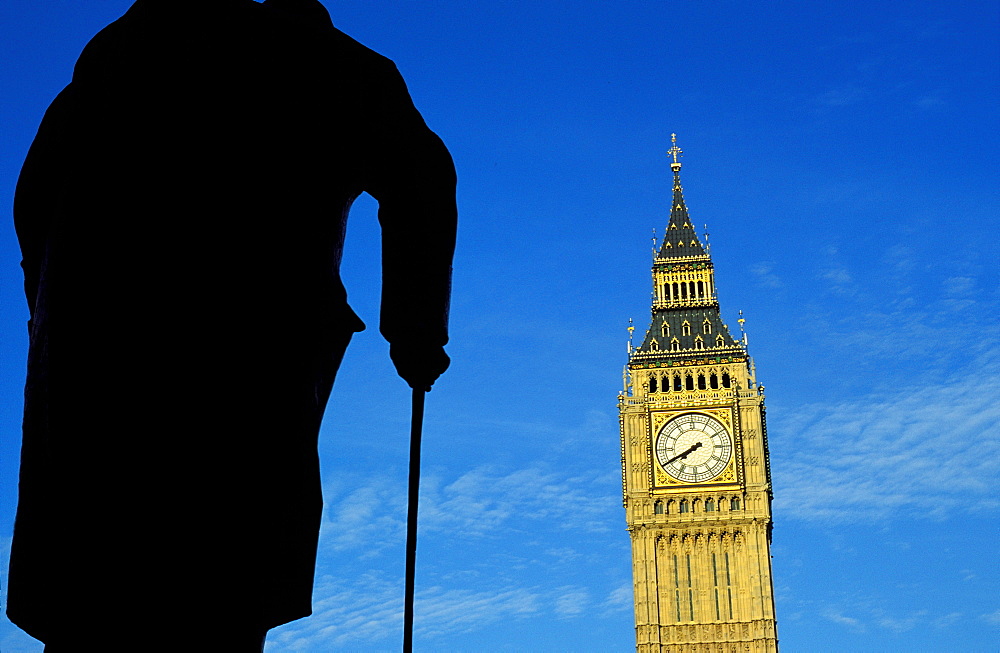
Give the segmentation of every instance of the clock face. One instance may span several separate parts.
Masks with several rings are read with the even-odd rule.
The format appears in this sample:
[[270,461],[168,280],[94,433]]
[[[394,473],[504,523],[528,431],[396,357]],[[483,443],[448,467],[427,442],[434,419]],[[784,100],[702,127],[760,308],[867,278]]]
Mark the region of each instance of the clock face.
[[726,467],[732,455],[732,439],[723,424],[714,418],[701,413],[687,413],[671,419],[661,429],[655,440],[655,455],[660,465],[669,475],[682,482],[693,483],[710,481],[720,474]]

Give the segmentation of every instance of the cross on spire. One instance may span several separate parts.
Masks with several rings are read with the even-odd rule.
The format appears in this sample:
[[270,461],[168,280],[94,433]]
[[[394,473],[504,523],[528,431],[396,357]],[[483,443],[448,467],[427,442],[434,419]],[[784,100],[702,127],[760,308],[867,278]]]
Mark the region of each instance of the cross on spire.
[[672,146],[667,152],[668,155],[672,156],[673,160],[671,167],[675,173],[679,171],[682,164],[679,162],[678,157],[682,154],[682,150],[676,144],[676,135],[674,132],[671,136]]

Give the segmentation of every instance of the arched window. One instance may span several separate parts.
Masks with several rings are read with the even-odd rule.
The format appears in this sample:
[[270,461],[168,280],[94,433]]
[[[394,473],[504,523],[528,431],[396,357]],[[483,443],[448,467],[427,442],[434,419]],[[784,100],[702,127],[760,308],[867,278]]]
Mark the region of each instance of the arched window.
[[692,281],[688,283],[690,291],[690,295],[693,299],[696,295],[696,289],[695,282]]
[[656,376],[651,376],[649,380],[649,392],[654,393],[658,392],[658,380]]
[[727,372],[722,374],[722,384],[724,388],[731,388],[731,380],[730,376]]
[[685,499],[680,502],[679,507],[679,512],[682,513],[688,513],[689,511],[689,504],[687,500]]
[[650,349],[655,351],[659,349],[659,345],[658,343],[655,339],[650,341]]
[[666,302],[670,300],[670,283],[663,283],[662,290],[663,298]]
[[666,337],[670,335],[670,328],[668,323],[664,322],[661,327],[661,334]]
[[672,295],[672,301],[676,301],[680,299],[679,289],[677,283],[673,283],[672,286],[673,290]]
[[704,285],[703,281],[698,281],[697,283],[697,287],[698,297],[702,299],[705,295],[704,290]]
[[706,319],[703,323],[703,333],[708,334],[712,333],[712,326],[710,321]]
[[741,506],[740,499],[736,497],[733,497],[730,502],[730,510],[737,511],[741,510]]
[[685,321],[682,326],[682,335],[691,335],[691,328],[690,324],[686,321]]
[[685,300],[688,296],[687,290],[687,286],[684,282],[680,284],[681,290],[681,298]]
[[671,341],[671,351],[679,351],[680,349],[680,345],[679,341],[675,338],[674,337]]
[[718,389],[719,387],[718,377],[716,373],[712,373],[709,380],[711,389]]
[[694,390],[694,380],[691,374],[687,374],[685,378],[685,384],[686,390]]
[[679,374],[675,374],[673,381],[673,387],[674,391],[682,391],[682,383],[681,378]]
[[713,499],[706,499],[704,508],[705,512],[715,512],[715,505]]
[[722,335],[721,334],[717,336],[716,341],[716,347],[722,347],[725,345],[725,341]]
[[700,390],[704,390],[707,388],[706,384],[706,380],[704,374],[700,374],[699,373],[697,383],[698,381],[698,387]]
[[700,338],[702,337],[698,336],[695,341],[694,344],[694,348],[697,350],[702,350],[706,347],[704,347],[704,341]]
[[654,504],[654,514],[664,514],[664,506],[662,501],[658,500]]

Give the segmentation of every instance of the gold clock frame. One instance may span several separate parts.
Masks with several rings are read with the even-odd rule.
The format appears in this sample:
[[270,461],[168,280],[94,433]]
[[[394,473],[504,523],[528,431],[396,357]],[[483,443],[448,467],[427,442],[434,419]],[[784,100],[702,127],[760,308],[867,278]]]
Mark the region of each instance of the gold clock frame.
[[[648,422],[650,431],[647,435],[650,476],[650,486],[652,494],[666,494],[674,490],[688,491],[692,488],[702,488],[723,489],[731,487],[739,487],[742,482],[742,445],[738,420],[738,413],[733,406],[708,408],[703,407],[664,411],[650,411]],[[732,454],[728,463],[721,473],[708,481],[693,483],[678,480],[669,475],[660,464],[655,454],[655,438],[666,423],[679,416],[693,413],[706,415],[719,421],[727,430],[732,442]]]

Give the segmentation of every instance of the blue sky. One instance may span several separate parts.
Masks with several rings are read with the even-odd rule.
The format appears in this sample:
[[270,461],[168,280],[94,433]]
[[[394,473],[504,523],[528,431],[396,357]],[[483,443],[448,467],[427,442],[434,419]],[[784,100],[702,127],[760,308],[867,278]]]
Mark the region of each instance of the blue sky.
[[[418,574],[416,648],[427,651],[625,651],[633,646],[629,547],[621,505],[616,398],[626,357],[627,321],[648,325],[650,236],[666,226],[671,177],[665,154],[672,131],[684,150],[682,178],[693,222],[708,225],[723,316],[733,326],[742,308],[759,379],[765,384],[775,494],[774,569],[779,635],[783,651],[993,651],[1000,636],[998,545],[1000,417],[995,388],[1000,366],[997,128],[1000,14],[997,2],[481,2],[327,1],[337,27],[396,61],[429,125],[443,137],[458,163],[461,225],[453,301],[452,367],[428,397]],[[266,651],[397,651],[401,624],[408,392],[394,374],[377,330],[378,236],[372,199],[361,199],[352,213],[343,271],[353,305],[369,325],[348,351],[322,433],[326,506],[313,617],[272,631]],[[73,62],[90,36],[129,7],[128,0],[9,0],[0,9],[0,201],[0,363],[0,543],[9,548],[26,341],[17,247],[9,217],[13,182],[44,109],[70,76]],[[42,646],[0,621],[0,651],[34,653]],[[97,625],[94,644],[116,637],[112,625]]]

